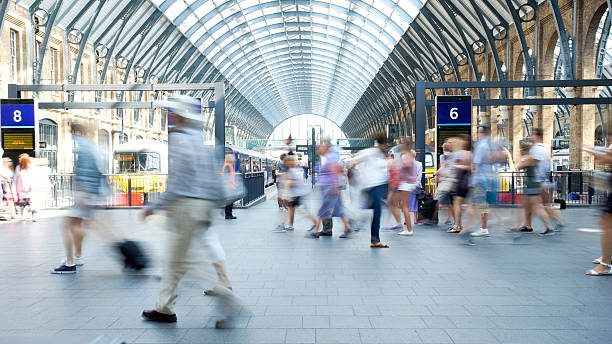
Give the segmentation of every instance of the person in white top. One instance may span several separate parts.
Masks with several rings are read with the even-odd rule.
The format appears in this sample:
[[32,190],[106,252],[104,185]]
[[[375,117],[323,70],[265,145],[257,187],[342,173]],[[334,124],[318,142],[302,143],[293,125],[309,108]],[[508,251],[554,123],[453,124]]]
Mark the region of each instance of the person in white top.
[[16,192],[14,192],[13,179],[14,174],[12,160],[9,157],[3,158],[3,167],[0,171],[0,181],[2,184],[2,189],[4,198],[6,201],[8,210],[10,214],[11,219],[14,219],[16,215],[15,206],[15,196]]
[[375,140],[379,145],[374,148],[370,148],[362,151],[356,162],[360,167],[360,171],[365,172],[362,181],[363,190],[369,195],[370,206],[374,211],[371,226],[371,242],[370,247],[375,248],[388,248],[389,246],[381,242],[379,234],[382,209],[382,205],[387,196],[388,180],[387,163],[384,152],[387,142],[384,134],[380,133],[375,136]]
[[21,220],[25,222],[24,209],[29,205],[32,216],[32,221],[37,222],[36,214],[37,210],[35,205],[36,181],[37,183],[36,176],[35,167],[32,163],[29,155],[24,153],[19,156],[18,163],[19,163],[15,171],[14,183],[17,191],[18,203],[20,208]]

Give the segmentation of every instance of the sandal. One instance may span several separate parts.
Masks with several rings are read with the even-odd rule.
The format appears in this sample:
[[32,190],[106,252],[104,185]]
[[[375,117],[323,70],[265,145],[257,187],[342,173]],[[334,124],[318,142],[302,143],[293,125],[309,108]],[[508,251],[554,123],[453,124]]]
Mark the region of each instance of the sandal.
[[596,264],[601,264],[602,262],[601,257],[599,258],[597,258],[593,260],[593,263]]
[[592,269],[586,272],[586,275],[593,276],[599,276],[612,275],[612,264],[607,264],[602,262],[599,264],[607,267],[610,269],[606,272],[602,272],[600,273],[596,271],[594,270],[596,269]]
[[344,231],[340,236],[339,234],[339,238],[348,238],[350,234],[353,231],[351,230],[347,230],[349,231]]
[[454,227],[452,228],[448,230],[447,229],[447,233],[459,233],[461,232],[463,228],[462,227],[456,228],[458,227]]
[[382,242],[377,242],[379,243],[371,243],[370,246],[372,248],[389,248],[389,245],[381,243]]
[[320,235],[317,231],[317,233],[312,232],[308,232],[310,233],[307,233],[305,237],[308,238],[318,239]]

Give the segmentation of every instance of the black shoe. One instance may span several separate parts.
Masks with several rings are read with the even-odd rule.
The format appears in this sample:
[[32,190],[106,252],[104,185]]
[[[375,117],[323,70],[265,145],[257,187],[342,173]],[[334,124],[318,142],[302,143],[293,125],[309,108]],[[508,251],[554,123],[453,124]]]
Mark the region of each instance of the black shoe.
[[69,266],[64,264],[57,268],[51,270],[51,273],[54,274],[74,274],[77,272],[76,267],[76,265]]
[[521,226],[519,229],[520,232],[533,232],[533,228],[529,228],[525,226]]
[[233,216],[225,216],[226,221],[227,220],[232,219],[237,219],[237,217]]
[[216,329],[229,329],[236,328],[236,322],[234,318],[233,317],[229,317],[224,319],[218,320],[216,321],[215,326]]
[[331,232],[319,232],[319,234],[318,232],[319,236],[333,236],[333,233]]
[[540,236],[550,236],[556,234],[556,232],[552,229],[547,229],[543,232],[537,234]]
[[176,314],[164,314],[153,310],[149,311],[144,311],[142,312],[142,316],[145,320],[149,321],[167,323],[173,323],[177,322],[177,318]]

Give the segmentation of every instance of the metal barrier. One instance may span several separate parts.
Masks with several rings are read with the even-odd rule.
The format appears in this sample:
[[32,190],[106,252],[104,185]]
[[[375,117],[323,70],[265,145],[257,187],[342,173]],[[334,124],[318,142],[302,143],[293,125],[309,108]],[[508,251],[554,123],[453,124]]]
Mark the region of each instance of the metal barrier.
[[[605,203],[607,198],[607,192],[603,190],[597,190],[594,186],[594,171],[555,171],[549,173],[549,181],[552,185],[553,199],[558,200],[562,200],[568,205],[596,205]],[[526,176],[525,172],[520,171],[518,172],[498,172],[498,181],[495,181],[494,192],[489,192],[488,198],[491,203],[506,205],[510,205],[521,204],[526,186]],[[436,187],[435,183],[427,183],[425,188],[427,192],[434,193]]]
[[[152,175],[111,174],[106,176],[110,187],[110,193],[105,201],[102,202],[101,206],[112,207],[138,207],[146,205],[157,200],[166,189],[167,175],[160,174]],[[42,201],[43,207],[68,207],[74,204],[74,174],[50,174],[51,189],[47,196],[43,197]],[[244,184],[245,194],[241,201],[243,205],[248,205],[261,197],[265,194],[265,176],[264,171],[242,174]]]
[[246,192],[242,200],[242,205],[246,206],[255,201],[261,197],[265,194],[265,179],[264,172],[252,172],[250,173],[244,173],[243,176],[244,187]]

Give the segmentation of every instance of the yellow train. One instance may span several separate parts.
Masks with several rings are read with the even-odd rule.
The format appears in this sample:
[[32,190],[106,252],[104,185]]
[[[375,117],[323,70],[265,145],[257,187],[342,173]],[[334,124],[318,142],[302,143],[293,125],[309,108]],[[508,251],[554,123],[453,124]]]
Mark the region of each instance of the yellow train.
[[[113,170],[114,174],[110,177],[111,186],[115,188],[115,193],[122,194],[126,194],[131,193],[132,198],[131,202],[127,201],[132,205],[141,205],[150,200],[157,198],[158,194],[166,190],[166,184],[168,164],[168,160],[167,145],[160,142],[149,140],[137,140],[122,144],[116,147],[113,154]],[[122,203],[122,200],[117,200],[118,203]]]

